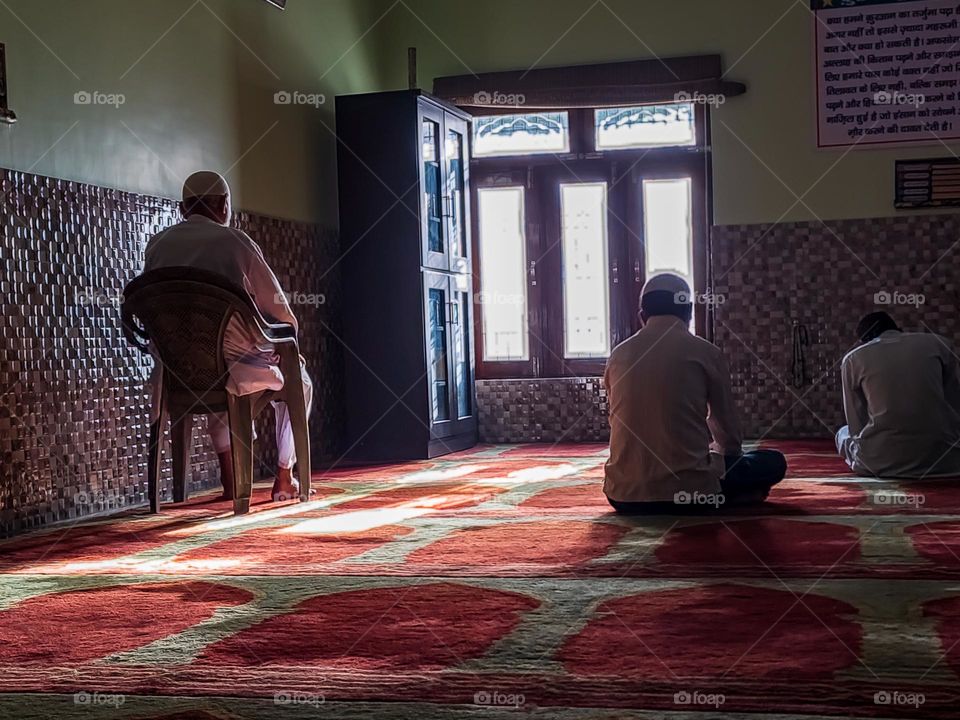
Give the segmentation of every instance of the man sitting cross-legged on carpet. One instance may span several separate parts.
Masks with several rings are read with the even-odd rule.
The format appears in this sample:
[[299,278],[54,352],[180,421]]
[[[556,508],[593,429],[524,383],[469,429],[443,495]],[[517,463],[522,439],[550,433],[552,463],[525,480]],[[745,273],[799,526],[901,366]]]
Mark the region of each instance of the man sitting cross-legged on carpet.
[[674,274],[661,274],[650,278],[641,292],[640,310],[642,329],[612,351],[605,373],[611,427],[610,456],[605,468],[604,492],[616,512],[628,514],[707,510],[765,500],[771,488],[784,478],[787,465],[783,454],[769,449],[742,453],[740,432],[733,404],[728,370],[719,348],[689,332],[692,310],[692,293],[686,281]]
[[[184,183],[181,207],[185,220],[157,234],[146,244],[144,272],[162,268],[186,266],[214,272],[225,277],[246,291],[261,313],[270,321],[288,323],[296,329],[298,325],[280,285],[257,244],[243,231],[230,227],[232,212],[230,189],[225,179],[215,172],[202,171],[193,174]],[[279,359],[273,349],[259,347],[254,336],[237,317],[232,317],[225,331],[223,353],[229,369],[227,390],[235,395],[249,395],[283,388],[284,379],[279,368]],[[278,451],[278,473],[272,491],[273,500],[293,499],[299,495],[299,484],[292,474],[296,459],[292,429],[286,403],[274,400]],[[233,477],[230,433],[226,413],[207,415],[208,429],[219,460],[225,499],[232,499]],[[152,399],[152,422],[156,421],[162,373],[158,361],[150,380]],[[301,377],[308,416],[312,397],[312,384],[301,359]]]
[[836,435],[838,450],[853,471],[861,475],[909,478],[960,476],[960,368],[950,343],[936,334],[901,332],[894,320],[885,311],[867,314],[859,323],[856,333],[863,344],[845,356],[841,369],[844,406],[847,423]]

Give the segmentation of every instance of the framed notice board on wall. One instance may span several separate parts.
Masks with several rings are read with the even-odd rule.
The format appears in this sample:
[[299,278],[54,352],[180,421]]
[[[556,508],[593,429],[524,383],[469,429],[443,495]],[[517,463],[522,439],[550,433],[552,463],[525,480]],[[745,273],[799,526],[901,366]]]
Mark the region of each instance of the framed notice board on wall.
[[817,124],[817,144],[821,148],[923,143],[937,145],[944,141],[960,139],[960,4],[957,0],[811,0],[814,17]]
[[896,191],[895,206],[899,209],[946,207],[960,207],[960,160],[952,157],[944,158],[896,161]]

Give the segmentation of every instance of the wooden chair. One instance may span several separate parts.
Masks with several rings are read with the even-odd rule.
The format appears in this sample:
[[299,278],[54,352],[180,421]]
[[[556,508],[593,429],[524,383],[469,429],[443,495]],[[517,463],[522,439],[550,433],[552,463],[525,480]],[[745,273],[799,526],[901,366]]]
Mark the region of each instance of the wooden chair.
[[[193,415],[228,412],[234,480],[234,514],[248,513],[253,481],[253,419],[271,400],[283,400],[287,405],[292,426],[299,472],[301,500],[309,499],[311,471],[307,412],[303,395],[299,351],[295,330],[290,324],[267,323],[246,292],[218,274],[192,268],[178,267],[150,271],[134,279],[124,290],[122,309],[123,332],[129,342],[147,354],[151,347],[163,366],[159,420],[151,426],[149,444],[148,483],[151,513],[159,510],[160,443],[165,420],[170,416],[173,460],[173,500],[180,503],[187,499],[186,476],[190,460]],[[283,390],[236,397],[225,390],[229,375],[222,351],[224,333],[232,316],[238,315],[250,330],[277,351],[284,380]]]

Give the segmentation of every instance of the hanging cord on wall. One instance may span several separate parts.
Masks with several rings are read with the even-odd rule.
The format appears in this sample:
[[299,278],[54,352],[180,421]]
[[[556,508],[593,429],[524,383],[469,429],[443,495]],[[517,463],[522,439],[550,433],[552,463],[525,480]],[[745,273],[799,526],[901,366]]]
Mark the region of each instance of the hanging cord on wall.
[[809,335],[806,326],[795,320],[793,323],[793,336],[792,340],[793,348],[793,360],[792,369],[793,383],[796,388],[802,388],[809,384],[809,379],[806,372],[805,357],[805,349],[809,344]]

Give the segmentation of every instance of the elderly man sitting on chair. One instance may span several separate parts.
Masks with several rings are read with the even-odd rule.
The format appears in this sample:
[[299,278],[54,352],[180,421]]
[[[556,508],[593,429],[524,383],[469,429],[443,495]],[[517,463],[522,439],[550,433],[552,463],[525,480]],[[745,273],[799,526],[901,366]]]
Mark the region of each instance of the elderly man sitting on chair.
[[[184,221],[159,233],[149,241],[146,249],[144,272],[169,267],[191,267],[217,273],[245,289],[256,306],[268,321],[287,323],[298,329],[298,325],[280,285],[257,244],[245,233],[229,226],[232,213],[229,186],[223,177],[213,172],[203,171],[190,175],[183,187],[181,207]],[[235,316],[225,330],[223,354],[230,371],[226,390],[238,396],[282,389],[284,380],[279,367],[279,359],[272,349],[259,347],[252,332]],[[299,496],[299,484],[293,477],[292,470],[296,462],[293,435],[286,403],[275,401],[278,454],[278,474],[271,493],[275,501]],[[226,413],[208,415],[208,429],[218,456],[225,499],[233,496],[233,474],[230,433]],[[158,362],[151,376],[154,423],[157,415],[161,374]],[[308,416],[312,398],[312,385],[301,361],[302,380]]]

